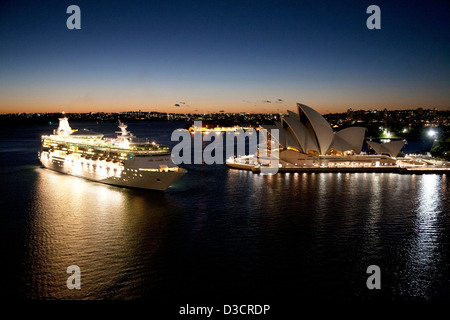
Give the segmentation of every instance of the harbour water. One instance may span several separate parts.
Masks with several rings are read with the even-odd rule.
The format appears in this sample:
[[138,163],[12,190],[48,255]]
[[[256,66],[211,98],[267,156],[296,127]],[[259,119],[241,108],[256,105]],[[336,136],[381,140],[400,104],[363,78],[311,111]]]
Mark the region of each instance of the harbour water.
[[[156,297],[185,297],[186,301],[198,297],[230,298],[237,295],[246,297],[263,296],[271,300],[295,295],[295,299],[380,300],[450,300],[450,180],[448,175],[404,175],[385,173],[290,173],[271,176],[229,169],[224,165],[183,165],[189,172],[165,192],[135,190],[100,184],[50,171],[41,167],[37,158],[41,135],[51,131],[53,127],[41,125],[3,126],[0,135],[1,187],[0,241],[3,269],[2,298],[26,299],[149,299]],[[176,142],[170,142],[172,130],[185,127],[183,123],[141,122],[128,124],[134,134],[172,147]],[[66,285],[67,269],[72,264],[81,268],[81,290],[69,290]],[[368,290],[366,268],[375,264],[381,269],[381,290]],[[72,123],[73,128],[84,126],[103,132],[116,132],[115,123]]]

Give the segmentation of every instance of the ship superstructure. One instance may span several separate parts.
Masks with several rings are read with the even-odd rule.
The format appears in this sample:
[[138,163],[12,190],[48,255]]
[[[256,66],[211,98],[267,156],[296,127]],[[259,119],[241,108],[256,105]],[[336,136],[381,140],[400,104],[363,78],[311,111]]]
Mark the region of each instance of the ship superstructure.
[[85,129],[81,130],[74,130],[70,127],[67,117],[59,118],[59,127],[50,135],[44,135],[41,139],[41,149],[39,153],[39,158],[44,167],[64,173],[108,184],[128,187],[159,190],[165,190],[188,171],[177,166],[172,162],[169,148],[154,142],[140,141],[129,132],[126,125],[119,122],[120,131],[115,132],[119,134],[116,138],[106,138],[103,134],[90,131]]

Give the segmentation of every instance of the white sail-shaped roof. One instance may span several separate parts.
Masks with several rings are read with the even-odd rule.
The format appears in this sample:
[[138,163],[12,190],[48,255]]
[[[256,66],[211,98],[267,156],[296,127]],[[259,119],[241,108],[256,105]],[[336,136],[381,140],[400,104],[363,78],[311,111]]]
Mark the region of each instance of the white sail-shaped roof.
[[292,135],[288,133],[286,136],[286,147],[289,148],[294,148],[300,150],[302,150],[302,148],[300,144],[298,142],[296,138]]
[[[296,143],[287,131],[283,126],[281,122],[275,121],[275,125],[262,125],[262,129],[259,130],[265,130],[269,133],[273,132],[271,131],[277,128],[278,132],[278,141],[281,146],[285,148],[290,147],[288,146],[294,147],[300,149],[300,147],[297,142]],[[289,136],[289,141],[293,141],[294,142],[288,143],[288,138]],[[261,141],[261,143],[264,143],[268,141],[266,141]]]
[[[350,127],[334,133],[327,120],[318,113],[309,107],[299,103],[297,105],[299,114],[289,110],[287,115],[282,118],[280,122],[275,122],[275,126],[262,126],[268,130],[275,129],[279,129],[279,144],[285,148],[294,148],[303,153],[316,152],[321,155],[325,155],[333,149],[334,150],[343,152],[348,151],[352,151],[356,153],[360,153],[362,148],[366,129],[362,127]],[[374,149],[381,150],[381,153],[398,154],[404,143],[398,143],[396,142],[381,148],[378,144],[374,144]]]
[[262,144],[266,143],[270,139],[274,139],[274,136],[270,136],[267,134],[271,134],[273,129],[279,130],[278,133],[278,140],[277,142],[284,147],[285,145],[286,147],[286,135],[285,131],[281,126],[280,122],[275,122],[275,125],[263,125],[261,131],[264,130],[266,131],[264,135],[260,135],[260,138],[264,138],[259,142]]
[[392,157],[396,157],[400,152],[404,145],[405,145],[406,141],[402,140],[396,140],[398,141],[393,141],[386,143],[381,144],[371,141],[366,141],[368,145],[374,149],[376,153],[381,154],[388,154]]
[[326,154],[334,138],[333,131],[326,119],[321,116],[318,112],[307,106],[299,103],[297,105],[299,110],[299,114],[304,113],[308,119],[314,131],[315,136],[316,136],[320,154]]
[[288,116],[283,118],[283,121],[287,123],[293,133],[295,138],[305,154],[308,150],[312,150],[320,152],[314,133],[312,132],[302,123],[300,121],[299,115],[293,112],[288,110]]
[[334,134],[334,139],[329,149],[329,150],[334,149],[343,152],[352,150],[357,153],[360,153],[363,145],[366,128],[360,127],[349,127],[339,131]]

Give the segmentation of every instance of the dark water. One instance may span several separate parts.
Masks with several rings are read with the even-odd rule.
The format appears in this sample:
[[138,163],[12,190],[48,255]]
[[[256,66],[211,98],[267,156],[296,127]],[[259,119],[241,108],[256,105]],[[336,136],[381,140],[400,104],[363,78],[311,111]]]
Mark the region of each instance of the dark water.
[[[1,189],[0,240],[3,274],[1,290],[3,298],[24,299],[145,299],[179,297],[187,303],[197,297],[215,297],[222,299],[236,296],[247,297],[262,296],[274,299],[289,297],[297,299],[364,300],[450,300],[450,203],[448,175],[410,175],[357,173],[353,174],[282,174],[271,176],[227,169],[224,165],[185,165],[189,172],[164,193],[134,190],[104,185],[53,172],[40,167],[37,158],[40,135],[51,130],[48,126],[3,127],[0,132]],[[128,127],[137,136],[147,137],[171,146],[170,134],[183,123],[135,123]],[[375,264],[381,268],[381,290],[368,290],[366,268]],[[81,269],[81,290],[68,290],[66,268],[77,264]],[[114,132],[115,124],[90,124],[92,130]],[[73,122],[72,127],[82,126]]]

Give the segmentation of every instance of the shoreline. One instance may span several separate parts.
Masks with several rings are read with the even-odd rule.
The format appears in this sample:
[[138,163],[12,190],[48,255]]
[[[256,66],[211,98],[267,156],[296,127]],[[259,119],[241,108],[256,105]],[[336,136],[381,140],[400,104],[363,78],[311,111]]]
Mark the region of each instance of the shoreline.
[[[340,168],[318,167],[282,167],[278,169],[277,173],[386,173],[409,174],[443,174],[450,173],[450,167],[434,167],[424,168],[388,167],[352,167]],[[260,167],[252,164],[225,163],[229,169],[252,171],[254,173],[261,173]]]

